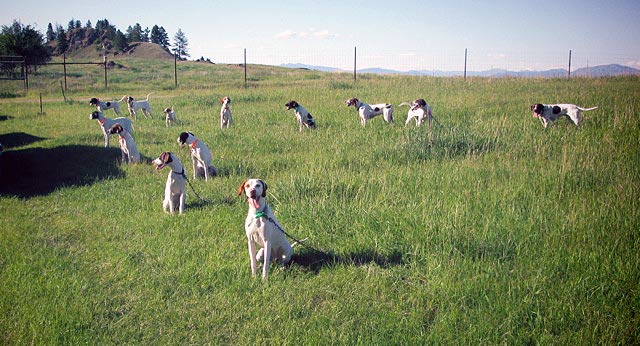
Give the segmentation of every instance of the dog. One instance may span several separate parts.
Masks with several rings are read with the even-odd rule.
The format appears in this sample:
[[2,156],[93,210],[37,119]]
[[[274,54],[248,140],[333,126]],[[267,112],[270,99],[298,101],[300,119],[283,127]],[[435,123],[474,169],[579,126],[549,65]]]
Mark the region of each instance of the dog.
[[431,127],[432,119],[433,118],[431,106],[423,99],[417,99],[410,104],[405,102],[401,103],[400,106],[409,105],[410,107],[408,111],[407,118],[405,124],[405,128],[414,118],[416,121],[416,126],[420,127],[425,119],[427,120],[429,127]]
[[165,108],[163,112],[164,112],[165,116],[165,123],[167,127],[170,127],[172,123],[176,125],[177,125],[177,117],[176,117],[174,109],[170,108]]
[[179,158],[170,152],[164,152],[157,158],[152,161],[154,162],[157,172],[165,167],[170,167],[171,171],[169,172],[165,188],[165,195],[162,204],[164,211],[174,214],[176,207],[181,215],[185,210],[186,196],[186,186],[187,180],[184,168],[179,159]]
[[354,106],[359,113],[361,120],[362,127],[366,126],[367,120],[371,119],[378,115],[382,114],[384,119],[387,123],[392,124],[393,122],[393,106],[390,104],[380,104],[370,105],[365,103],[361,101],[356,98],[351,98],[346,101],[346,106]]
[[231,126],[233,121],[232,116],[231,107],[230,109],[231,100],[229,97],[225,96],[220,100],[222,104],[222,106],[220,112],[220,125],[221,129],[228,128]]
[[574,104],[534,104],[530,107],[534,117],[536,117],[540,119],[544,128],[546,128],[552,122],[557,120],[561,116],[568,116],[577,127],[580,121],[580,111],[590,111],[598,108],[599,107],[582,108]]
[[[263,180],[257,179],[247,179],[239,187],[237,192],[239,196],[245,194],[249,206],[247,216],[245,220],[245,232],[247,238],[251,269],[252,276],[257,275],[257,261],[263,260],[262,278],[267,279],[269,266],[271,261],[278,262],[284,265],[288,264],[292,257],[295,244],[291,245],[288,241],[282,227],[277,221],[273,212],[266,202],[266,193],[268,186]],[[256,252],[256,246],[260,248]]]
[[143,113],[147,118],[152,118],[151,107],[149,101],[149,96],[153,93],[148,93],[146,100],[142,100],[138,101],[134,100],[134,98],[130,96],[125,96],[125,100],[128,106],[128,110],[130,115],[137,121],[137,111],[141,109]]
[[302,131],[304,126],[310,129],[316,129],[316,124],[314,119],[310,113],[302,106],[293,99],[285,104],[286,110],[295,109],[295,114],[299,124],[299,131]]
[[100,124],[104,137],[104,146],[105,148],[109,146],[109,130],[113,125],[117,123],[121,125],[129,134],[133,135],[133,127],[131,122],[128,118],[122,117],[112,119],[105,117],[101,111],[93,111],[89,116],[90,119],[95,120]]
[[128,160],[128,163],[135,163],[140,162],[140,155],[136,143],[134,139],[129,132],[125,130],[121,124],[117,123],[110,127],[109,132],[111,134],[119,134],[119,142],[122,153],[122,161],[123,163]]
[[120,104],[124,99],[124,97],[118,101],[107,101],[105,102],[101,101],[97,98],[91,98],[89,102],[90,105],[96,107],[98,111],[104,112],[104,111],[109,109],[113,109],[115,113],[119,116],[121,116],[120,109]]
[[217,169],[211,164],[212,160],[212,155],[206,144],[201,141],[191,132],[182,132],[177,139],[177,141],[182,148],[187,144],[190,148],[191,156],[193,163],[194,174],[193,176],[195,180],[199,176],[204,176],[206,181],[208,181],[209,177],[217,175]]

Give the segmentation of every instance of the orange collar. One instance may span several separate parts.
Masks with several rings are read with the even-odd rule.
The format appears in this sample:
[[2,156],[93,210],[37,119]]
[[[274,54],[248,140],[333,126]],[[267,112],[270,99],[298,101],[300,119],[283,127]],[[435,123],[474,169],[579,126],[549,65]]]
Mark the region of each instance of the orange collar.
[[193,149],[194,149],[197,144],[199,141],[197,138],[191,145],[190,143],[190,148]]
[[101,119],[103,120],[98,120],[101,125],[104,125],[105,121],[106,123],[106,118]]
[[121,135],[119,135],[119,140],[125,140],[126,141],[125,137]]

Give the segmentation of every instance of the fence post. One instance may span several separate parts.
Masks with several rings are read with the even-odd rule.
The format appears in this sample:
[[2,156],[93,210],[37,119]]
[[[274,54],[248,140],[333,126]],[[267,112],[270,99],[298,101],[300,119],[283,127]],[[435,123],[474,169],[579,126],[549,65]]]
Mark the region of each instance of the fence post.
[[464,66],[464,80],[466,80],[467,70],[467,48],[465,48]]
[[571,62],[572,54],[572,50],[569,50],[569,55],[568,72],[568,79],[572,78],[571,77]]
[[357,70],[356,66],[357,60],[357,48],[358,47],[354,46],[354,73],[353,71],[354,77],[354,81],[358,80],[357,79],[356,74],[357,76]]
[[244,50],[244,87],[247,88],[247,69],[246,52],[246,47]]
[[64,89],[66,92],[67,88],[67,78],[66,61],[66,54],[63,54],[63,62],[64,80]]
[[174,52],[174,84],[177,89],[178,84],[177,69],[177,52]]
[[104,73],[104,77],[105,89],[108,89],[108,85],[107,70],[107,57],[105,54],[103,57]]

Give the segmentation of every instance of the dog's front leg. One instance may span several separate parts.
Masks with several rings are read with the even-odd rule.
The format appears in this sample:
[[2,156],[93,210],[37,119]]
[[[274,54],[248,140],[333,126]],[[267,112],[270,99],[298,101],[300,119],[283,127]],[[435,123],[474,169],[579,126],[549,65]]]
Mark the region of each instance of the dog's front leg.
[[264,251],[263,266],[262,275],[263,279],[266,279],[268,275],[269,263],[270,265],[272,247],[271,242],[265,239],[264,244]]
[[197,177],[197,160],[194,155],[192,158],[193,170],[193,179],[195,180]]
[[183,214],[185,207],[186,194],[187,193],[183,192],[180,194],[179,203],[179,214]]
[[252,239],[248,238],[248,250],[250,259],[251,271],[251,272],[254,277],[257,273],[257,266],[256,253],[255,244]]

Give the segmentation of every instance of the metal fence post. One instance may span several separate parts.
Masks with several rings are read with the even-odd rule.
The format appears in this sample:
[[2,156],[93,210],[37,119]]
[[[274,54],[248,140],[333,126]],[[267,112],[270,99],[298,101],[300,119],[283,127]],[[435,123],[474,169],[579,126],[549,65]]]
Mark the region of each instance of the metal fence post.
[[569,55],[568,72],[568,79],[572,78],[571,77],[571,62],[572,54],[572,50],[569,50]]
[[467,48],[465,48],[464,65],[464,80],[466,80],[467,72]]
[[357,60],[357,47],[354,46],[354,71],[353,73],[354,77],[354,81],[356,81],[357,77],[356,78],[357,72],[356,66]]

